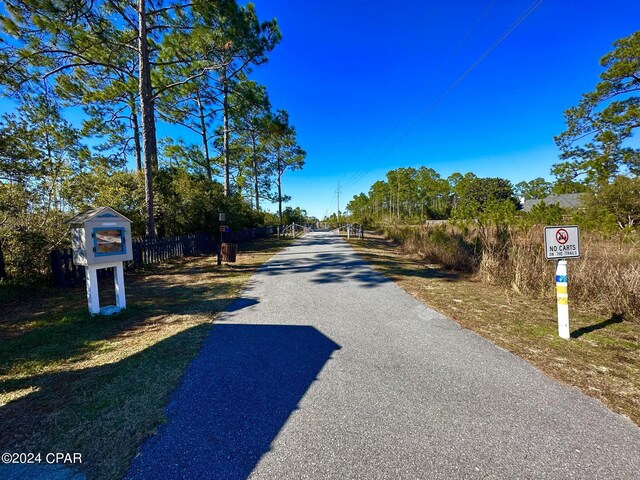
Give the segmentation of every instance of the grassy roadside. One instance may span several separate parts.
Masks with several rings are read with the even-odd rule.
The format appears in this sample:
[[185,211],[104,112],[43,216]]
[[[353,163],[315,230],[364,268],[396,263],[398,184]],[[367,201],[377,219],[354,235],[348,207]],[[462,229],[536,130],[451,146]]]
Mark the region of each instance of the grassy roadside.
[[186,367],[197,353],[217,314],[235,299],[256,268],[287,244],[286,240],[270,240],[241,244],[237,263],[217,268],[215,257],[193,257],[172,261],[127,276],[128,309],[116,316],[91,318],[87,313],[86,298],[83,289],[49,291],[40,296],[25,290],[17,290],[2,299],[0,321],[0,452],[82,452],[81,470],[90,478],[103,479],[121,477],[141,444],[164,419],[164,409],[170,393],[177,385]]
[[423,263],[416,257],[405,254],[398,246],[380,236],[368,235],[365,240],[351,240],[351,244],[365,260],[412,295],[465,327],[476,332],[500,346],[523,358],[548,375],[566,384],[576,387],[586,394],[599,400],[613,410],[627,416],[640,426],[640,324],[617,318],[607,318],[585,310],[570,300],[571,329],[573,338],[568,342],[557,337],[556,305],[554,301],[531,298],[500,287],[484,284],[468,276]]

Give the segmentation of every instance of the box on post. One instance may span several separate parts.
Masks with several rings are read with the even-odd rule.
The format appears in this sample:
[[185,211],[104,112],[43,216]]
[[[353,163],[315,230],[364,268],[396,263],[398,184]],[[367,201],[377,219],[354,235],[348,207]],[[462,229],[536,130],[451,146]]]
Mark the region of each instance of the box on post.
[[131,232],[131,220],[109,207],[101,207],[82,212],[67,221],[72,231],[73,262],[77,265],[85,266],[103,263],[121,262],[133,259]]
[[[133,260],[131,228],[131,221],[110,207],[99,207],[82,212],[66,222],[71,226],[73,255],[73,264],[86,267],[86,281],[88,305],[91,314],[109,314],[118,312],[126,307],[123,261]],[[116,305],[100,308],[97,275],[97,269],[114,268],[114,280],[116,296]]]

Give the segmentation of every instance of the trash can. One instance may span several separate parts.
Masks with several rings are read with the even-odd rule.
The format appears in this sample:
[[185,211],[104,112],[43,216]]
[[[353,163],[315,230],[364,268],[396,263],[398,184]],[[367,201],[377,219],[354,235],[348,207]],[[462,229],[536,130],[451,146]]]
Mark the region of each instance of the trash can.
[[221,248],[222,246],[222,261],[224,262],[231,263],[236,262],[237,248],[237,244],[229,243],[222,243]]

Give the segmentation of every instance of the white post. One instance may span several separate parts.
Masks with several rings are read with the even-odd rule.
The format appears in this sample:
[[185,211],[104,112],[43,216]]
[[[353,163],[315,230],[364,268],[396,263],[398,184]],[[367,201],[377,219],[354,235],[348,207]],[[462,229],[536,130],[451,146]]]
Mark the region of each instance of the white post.
[[295,238],[295,223],[292,223],[291,226],[292,238]]
[[118,265],[114,266],[114,282],[116,298],[116,304],[119,309],[125,309],[126,307],[125,282],[124,284],[124,273],[123,262]]
[[97,268],[94,266],[85,266],[86,287],[88,304],[89,311],[92,315],[101,313],[100,312],[99,294],[98,287]]
[[568,288],[567,265],[567,260],[559,260],[557,265],[556,276],[557,303],[558,315],[558,332],[560,337],[566,339],[570,339],[569,319],[568,298]]
[[350,239],[350,224],[347,224],[347,239]]

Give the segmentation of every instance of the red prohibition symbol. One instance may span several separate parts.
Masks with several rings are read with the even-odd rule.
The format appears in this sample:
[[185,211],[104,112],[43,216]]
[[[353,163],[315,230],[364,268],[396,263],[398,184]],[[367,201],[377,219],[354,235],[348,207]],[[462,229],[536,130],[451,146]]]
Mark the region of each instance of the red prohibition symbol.
[[569,235],[567,231],[566,230],[561,228],[561,229],[557,230],[556,233],[556,239],[558,243],[562,245],[566,244],[569,239]]

